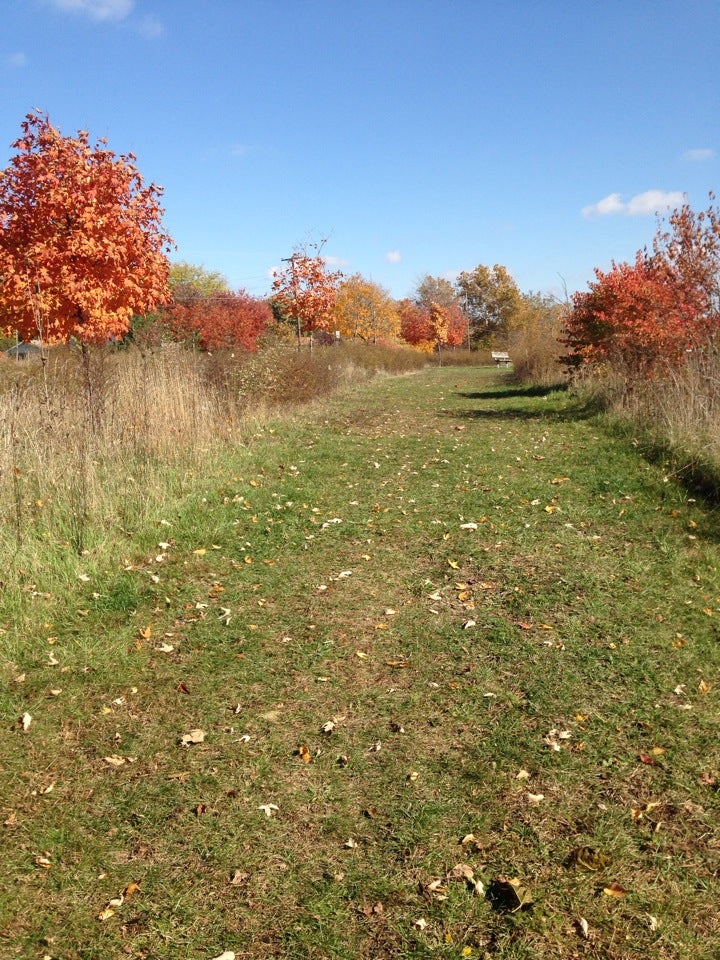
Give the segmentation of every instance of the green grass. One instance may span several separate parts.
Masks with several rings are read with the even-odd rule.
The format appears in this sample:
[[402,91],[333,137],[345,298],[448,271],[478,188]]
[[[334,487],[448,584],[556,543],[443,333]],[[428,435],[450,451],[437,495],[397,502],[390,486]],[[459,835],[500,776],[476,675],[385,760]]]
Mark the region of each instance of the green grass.
[[[0,756],[4,874],[0,897],[0,954],[9,958],[214,958],[227,949],[244,958],[500,957],[509,960],[714,958],[720,954],[717,707],[720,606],[717,511],[671,481],[564,392],[522,390],[488,369],[433,368],[411,376],[374,381],[260,428],[247,447],[226,449],[186,477],[141,517],[93,538],[91,552],[7,593],[0,615],[3,728]],[[464,862],[487,887],[498,877],[518,878],[535,902],[516,912],[475,893],[463,879],[447,879],[439,896],[427,888]],[[571,864],[571,852],[587,845],[607,856],[610,864],[595,873]],[[140,886],[106,921],[96,918],[131,883]],[[183,747],[182,736],[200,727],[204,742]],[[602,892],[613,882],[626,889],[622,898]],[[27,711],[34,718],[26,732],[18,721]]]

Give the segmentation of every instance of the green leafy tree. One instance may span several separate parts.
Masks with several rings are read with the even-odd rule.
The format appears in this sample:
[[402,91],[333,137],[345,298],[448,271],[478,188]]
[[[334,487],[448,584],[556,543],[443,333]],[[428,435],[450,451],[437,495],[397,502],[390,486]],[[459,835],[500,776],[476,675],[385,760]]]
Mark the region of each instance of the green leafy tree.
[[229,293],[230,289],[227,279],[218,272],[208,270],[204,266],[190,263],[185,261],[171,263],[169,277],[169,283],[175,303],[185,303],[189,301],[216,296]]
[[435,277],[427,274],[418,282],[413,299],[418,305],[429,309],[433,303],[441,307],[449,309],[459,304],[458,294],[453,284],[448,280],[442,277]]
[[456,283],[457,292],[469,321],[471,338],[476,345],[486,344],[495,337],[505,339],[514,317],[521,305],[521,295],[519,289],[506,267],[496,264],[491,268],[480,264],[473,271],[460,273]]

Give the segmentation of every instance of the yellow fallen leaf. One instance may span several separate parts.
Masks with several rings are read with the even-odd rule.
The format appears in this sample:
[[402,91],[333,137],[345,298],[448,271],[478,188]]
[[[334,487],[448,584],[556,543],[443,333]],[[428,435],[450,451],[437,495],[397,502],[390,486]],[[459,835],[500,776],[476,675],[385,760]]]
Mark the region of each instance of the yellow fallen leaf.
[[203,556],[207,553],[206,548],[199,548],[193,551],[194,555],[199,556]]
[[457,570],[460,566],[458,562],[453,560],[448,560],[448,565],[453,569]]
[[110,907],[106,907],[97,915],[97,919],[101,922],[104,922],[111,918],[115,914],[115,910]]
[[609,896],[620,898],[627,896],[627,890],[620,884],[616,882],[613,882],[603,888],[603,893]]

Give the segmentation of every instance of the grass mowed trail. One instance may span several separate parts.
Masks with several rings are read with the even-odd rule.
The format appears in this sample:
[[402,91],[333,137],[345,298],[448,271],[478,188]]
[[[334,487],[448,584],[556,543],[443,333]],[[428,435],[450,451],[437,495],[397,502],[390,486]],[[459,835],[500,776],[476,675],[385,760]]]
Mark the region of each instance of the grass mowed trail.
[[99,535],[71,583],[37,579],[0,611],[3,736],[0,740],[3,865],[0,899],[0,956],[60,960],[131,957],[211,960],[227,951],[239,958],[483,958],[636,960],[720,957],[718,677],[720,609],[717,513],[608,432],[567,394],[524,391],[493,370],[434,368],[413,376],[378,380],[260,429],[249,444],[211,459],[157,505],[157,521]]

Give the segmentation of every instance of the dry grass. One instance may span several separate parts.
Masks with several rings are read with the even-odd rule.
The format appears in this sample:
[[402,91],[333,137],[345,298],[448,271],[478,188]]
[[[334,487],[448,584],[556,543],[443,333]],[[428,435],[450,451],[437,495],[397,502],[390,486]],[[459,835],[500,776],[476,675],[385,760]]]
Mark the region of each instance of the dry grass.
[[559,340],[560,332],[559,324],[548,326],[530,326],[512,331],[509,340],[509,349],[516,378],[520,383],[530,383],[540,386],[550,386],[562,382],[565,378],[564,369],[560,359],[565,349]]
[[632,371],[617,364],[595,371],[577,384],[577,388],[609,413],[619,425],[634,432],[639,442],[648,453],[666,460],[670,471],[715,494],[720,493],[720,353],[713,348],[687,356],[687,362],[678,367],[669,366],[650,380],[640,380]]
[[226,444],[246,444],[273,406],[293,407],[329,394],[342,387],[384,373],[401,373],[424,366],[427,360],[415,351],[362,347],[324,348],[301,354],[286,345],[271,346],[256,355],[221,353],[213,355],[194,353],[172,344],[152,350],[95,350],[85,354],[64,348],[53,350],[47,363],[3,363],[0,375],[0,545],[22,569],[32,572],[37,562],[37,542],[79,555],[103,539],[106,528],[133,529],[198,469],[207,469]]

